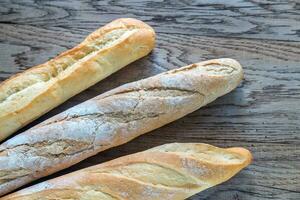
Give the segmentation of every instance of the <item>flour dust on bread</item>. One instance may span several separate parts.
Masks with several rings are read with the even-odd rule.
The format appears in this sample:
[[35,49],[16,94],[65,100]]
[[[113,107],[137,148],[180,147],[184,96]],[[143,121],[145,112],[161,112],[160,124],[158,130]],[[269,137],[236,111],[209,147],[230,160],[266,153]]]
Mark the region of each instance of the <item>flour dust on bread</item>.
[[96,199],[107,200],[124,200],[128,199],[133,200],[182,200],[206,189],[221,183],[229,179],[245,167],[250,164],[252,157],[250,152],[243,148],[232,148],[224,149],[205,144],[197,143],[174,143],[160,146],[138,153],[122,157],[105,163],[80,170],[39,184],[4,197],[3,200],[50,200],[67,199],[90,200]]
[[6,138],[14,132],[48,111],[62,103],[71,97],[91,86],[123,67],[136,60],[148,54],[154,48],[155,38],[155,34],[152,28],[144,23],[135,19],[118,19],[97,30],[88,36],[82,43],[70,50],[43,64],[31,68],[21,73],[14,76],[0,84],[0,141]]
[[192,112],[236,88],[242,79],[243,75],[242,68],[237,61],[230,59],[217,59],[198,63],[163,73],[138,81],[123,85],[69,109],[8,140],[0,146],[0,194],[2,195],[36,179],[46,176],[75,164],[106,149],[123,144],[140,135],[160,127]]

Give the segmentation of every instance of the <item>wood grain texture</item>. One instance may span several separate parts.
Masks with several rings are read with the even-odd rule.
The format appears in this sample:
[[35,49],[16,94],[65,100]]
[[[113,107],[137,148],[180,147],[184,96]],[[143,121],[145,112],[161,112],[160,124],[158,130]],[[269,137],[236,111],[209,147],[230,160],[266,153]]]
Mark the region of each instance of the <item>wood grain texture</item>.
[[40,1],[28,0],[24,1],[14,0],[1,0],[1,12],[4,16],[0,20],[4,24],[24,24],[45,27],[51,26],[75,29],[78,31],[83,31],[87,29],[94,29],[94,27],[125,15],[129,17],[136,17],[150,23],[158,32],[218,36],[265,38],[285,40],[294,40],[299,41],[300,28],[299,1],[295,0],[274,1],[268,0],[243,0],[239,1],[235,0],[226,1],[216,0],[176,0],[134,1],[130,0],[92,1],[88,0],[78,1],[61,1],[57,0],[53,1]]
[[254,153],[254,161],[251,166],[226,183],[194,196],[191,200],[206,199],[233,200],[300,199],[300,86],[300,6],[299,1],[258,1],[252,0],[232,1],[128,1],[10,1],[0,0],[0,81],[10,76],[34,65],[42,63],[63,51],[76,45],[89,33],[113,19],[121,17],[135,17],[151,24],[158,32],[156,49],[147,57],[139,60],[76,96],[23,129],[24,130],[68,108],[124,83],[136,80],[191,63],[219,57],[231,57],[240,61],[245,70],[245,80],[236,90],[201,109],[175,122],[140,137],[125,145],[104,152],[50,177],[53,177],[118,157],[150,148],[162,144],[172,142],[202,142],[223,147],[230,146],[241,146],[249,148]]

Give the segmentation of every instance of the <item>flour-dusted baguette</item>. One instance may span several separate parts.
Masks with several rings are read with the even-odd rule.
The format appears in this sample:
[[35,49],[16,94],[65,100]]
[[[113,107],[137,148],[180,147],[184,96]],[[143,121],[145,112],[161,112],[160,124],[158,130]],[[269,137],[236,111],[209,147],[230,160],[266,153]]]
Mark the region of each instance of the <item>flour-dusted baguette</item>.
[[3,143],[0,147],[0,194],[4,194],[35,179],[48,175],[72,165],[103,150],[125,143],[140,135],[162,126],[194,111],[237,87],[243,76],[242,69],[237,61],[230,59],[217,59],[190,65],[185,67],[173,70],[142,80],[124,85],[87,101],[51,118]]
[[0,141],[7,137],[17,130],[63,102],[130,63],[146,55],[153,49],[155,41],[155,34],[152,28],[139,20],[133,19],[118,19],[97,30],[91,34],[80,44],[74,48],[45,63],[32,68],[14,76],[0,84]]
[[80,170],[39,184],[4,197],[2,200],[56,200],[60,199],[97,200],[142,200],[183,200],[199,192],[228,180],[251,162],[252,158],[251,154],[248,150],[241,148],[232,148],[224,149],[205,144],[197,143],[174,143],[160,146],[138,153],[126,156],[98,165]]

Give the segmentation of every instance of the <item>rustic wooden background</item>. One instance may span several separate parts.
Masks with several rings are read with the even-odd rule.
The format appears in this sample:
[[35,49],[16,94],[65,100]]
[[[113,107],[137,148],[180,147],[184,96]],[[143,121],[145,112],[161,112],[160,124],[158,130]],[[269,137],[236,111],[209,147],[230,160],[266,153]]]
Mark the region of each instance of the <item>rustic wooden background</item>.
[[179,67],[187,64],[212,58],[229,57],[239,60],[245,68],[245,80],[236,90],[201,109],[175,122],[140,137],[125,145],[103,152],[51,177],[59,175],[121,156],[140,151],[165,143],[176,142],[203,142],[223,147],[234,146],[248,147],[254,154],[254,163],[229,181],[192,197],[191,200],[206,199],[231,200],[300,199],[300,49],[300,0],[269,1],[265,0],[207,0],[199,1],[193,0],[121,1],[117,0],[105,1],[87,1],[0,0],[0,77],[1,81],[16,73],[43,62],[74,46],[92,31],[116,18],[125,17],[132,17],[143,20],[153,26],[157,33],[157,45],[153,53],[121,70],[110,77],[76,96],[22,130],[24,130],[45,119],[70,107],[124,83],[150,76],[166,70]]

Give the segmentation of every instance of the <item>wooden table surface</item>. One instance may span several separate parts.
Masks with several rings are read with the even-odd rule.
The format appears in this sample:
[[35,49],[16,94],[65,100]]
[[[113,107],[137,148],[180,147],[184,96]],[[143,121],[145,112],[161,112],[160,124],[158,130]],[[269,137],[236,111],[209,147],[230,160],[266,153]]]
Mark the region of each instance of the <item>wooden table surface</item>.
[[41,63],[74,46],[92,31],[116,18],[131,17],[143,20],[153,26],[157,34],[157,46],[149,56],[135,62],[106,79],[69,100],[65,103],[26,127],[22,131],[68,108],[122,84],[153,75],[166,70],[176,68],[191,63],[213,58],[230,57],[239,60],[245,70],[245,80],[236,90],[201,109],[177,121],[142,136],[126,144],[101,153],[57,174],[50,176],[53,177],[115,158],[166,143],[177,142],[203,142],[223,147],[238,146],[249,148],[254,154],[253,164],[226,183],[210,189],[192,197],[191,200],[205,199],[232,200],[300,199],[300,49],[300,0],[263,1],[255,0],[230,0],[226,1],[216,0],[191,1],[185,0],[132,1],[128,0],[94,1],[88,0],[78,1],[0,0],[0,77],[1,81],[16,73]]

